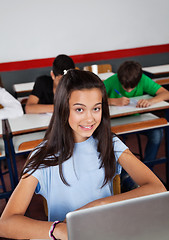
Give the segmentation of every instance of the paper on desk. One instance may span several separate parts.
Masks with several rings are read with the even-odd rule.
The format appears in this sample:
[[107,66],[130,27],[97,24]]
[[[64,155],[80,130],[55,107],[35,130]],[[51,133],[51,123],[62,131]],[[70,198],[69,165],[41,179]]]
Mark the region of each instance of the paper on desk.
[[134,99],[130,99],[130,104],[129,105],[136,107],[138,102],[138,100]]
[[53,113],[52,113],[46,112],[48,113],[44,113],[47,115],[52,116]]
[[128,105],[122,106],[118,106],[118,108],[121,108],[119,109],[124,108],[126,108],[124,109],[129,108],[135,108],[137,105],[138,100],[134,99],[130,99],[130,103]]

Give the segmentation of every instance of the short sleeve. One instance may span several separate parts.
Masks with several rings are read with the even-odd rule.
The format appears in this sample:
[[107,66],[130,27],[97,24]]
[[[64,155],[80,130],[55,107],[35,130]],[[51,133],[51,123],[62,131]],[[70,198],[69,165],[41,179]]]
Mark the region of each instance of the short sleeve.
[[114,98],[118,97],[116,92],[113,90],[115,89],[119,90],[119,81],[117,75],[118,74],[115,74],[102,82],[104,83],[106,90],[107,94],[109,98]]
[[39,194],[45,197],[46,199],[47,197],[47,195],[49,191],[48,186],[49,188],[48,181],[48,175],[49,171],[47,170],[50,168],[41,168],[37,169],[34,173],[33,171],[32,176],[34,176],[38,181],[38,183],[36,187],[35,192],[37,194]]
[[117,162],[119,158],[122,153],[127,149],[129,148],[119,139],[119,138],[115,136],[114,138],[113,136],[113,140],[114,152],[116,160]]
[[116,163],[116,175],[119,174],[121,174],[122,167],[121,166],[118,162],[118,160],[122,153],[127,149],[129,148],[119,139],[119,138],[115,136],[114,138],[113,136],[113,142],[114,152]]
[[36,171],[32,173],[32,177],[33,175],[38,181],[37,188],[36,186],[35,193],[39,194],[43,194],[40,192],[42,191],[41,182],[42,182],[41,179],[42,178],[41,175],[42,171],[41,173],[40,169],[36,170]]
[[31,93],[31,95],[33,95],[39,98],[41,98],[41,91],[42,93],[41,87],[42,89],[41,82],[41,77],[40,77],[36,79],[33,89]]
[[148,95],[154,96],[161,86],[162,85],[160,85],[155,82],[150,78],[144,74],[142,75],[143,89],[144,92],[150,94]]
[[[40,167],[34,171],[31,170],[27,173],[30,174],[35,177],[38,181],[37,188],[36,186],[35,193],[40,194],[44,196],[46,194],[45,189],[46,189],[45,184],[45,180],[47,179],[45,179],[47,168]],[[29,157],[32,157],[38,150],[40,148],[44,145],[45,145],[45,142],[47,141],[43,141],[31,152]]]

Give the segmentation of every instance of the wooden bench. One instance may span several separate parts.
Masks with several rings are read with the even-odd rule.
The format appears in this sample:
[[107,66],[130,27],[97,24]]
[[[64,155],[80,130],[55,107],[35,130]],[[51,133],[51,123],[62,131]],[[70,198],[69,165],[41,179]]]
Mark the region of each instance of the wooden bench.
[[117,135],[129,133],[132,133],[149,129],[152,129],[160,127],[164,127],[168,125],[169,125],[169,124],[165,118],[160,118],[151,113],[143,113],[145,114],[126,116],[127,117],[117,118],[111,119],[111,128],[112,132],[116,133]]

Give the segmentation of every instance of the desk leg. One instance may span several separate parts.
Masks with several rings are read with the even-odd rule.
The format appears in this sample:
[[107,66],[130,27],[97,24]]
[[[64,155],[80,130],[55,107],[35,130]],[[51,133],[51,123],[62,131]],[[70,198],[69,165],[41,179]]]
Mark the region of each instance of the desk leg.
[[[166,161],[167,159],[166,164],[166,187],[168,191],[169,189],[169,127],[166,127],[165,130],[165,141],[166,147],[165,145],[166,149]],[[166,118],[169,123],[169,109],[166,109],[165,112]]]

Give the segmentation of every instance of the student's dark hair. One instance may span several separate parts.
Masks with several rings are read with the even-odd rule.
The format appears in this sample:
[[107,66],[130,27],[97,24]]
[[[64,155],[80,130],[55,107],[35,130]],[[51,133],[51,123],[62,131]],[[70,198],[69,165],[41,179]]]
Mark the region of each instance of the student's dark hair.
[[67,56],[68,55],[60,54],[62,55],[58,55],[53,62],[53,72],[55,76],[62,75],[64,74],[64,70],[73,69],[75,68],[75,65],[71,57]]
[[120,66],[117,72],[118,77],[120,82],[125,89],[134,88],[137,86],[141,78],[142,74],[142,69],[141,65],[137,62],[133,61],[127,61],[120,65]]
[[38,147],[36,151],[30,157],[25,167],[25,173],[31,170],[34,172],[37,168],[50,166],[59,165],[60,175],[63,182],[68,185],[62,171],[62,163],[67,160],[72,156],[75,142],[74,143],[73,131],[70,126],[68,121],[69,117],[69,100],[72,92],[76,90],[91,89],[96,88],[101,90],[102,96],[102,118],[100,124],[93,134],[93,137],[98,140],[98,150],[101,161],[100,167],[104,167],[105,171],[105,177],[103,185],[113,178],[115,171],[116,166],[115,161],[114,152],[112,142],[112,135],[110,127],[110,118],[107,98],[107,94],[103,83],[98,76],[91,72],[78,70],[74,70],[70,70],[64,75],[62,77],[57,87],[54,99],[54,112],[51,119],[49,126],[44,139],[44,143]]

